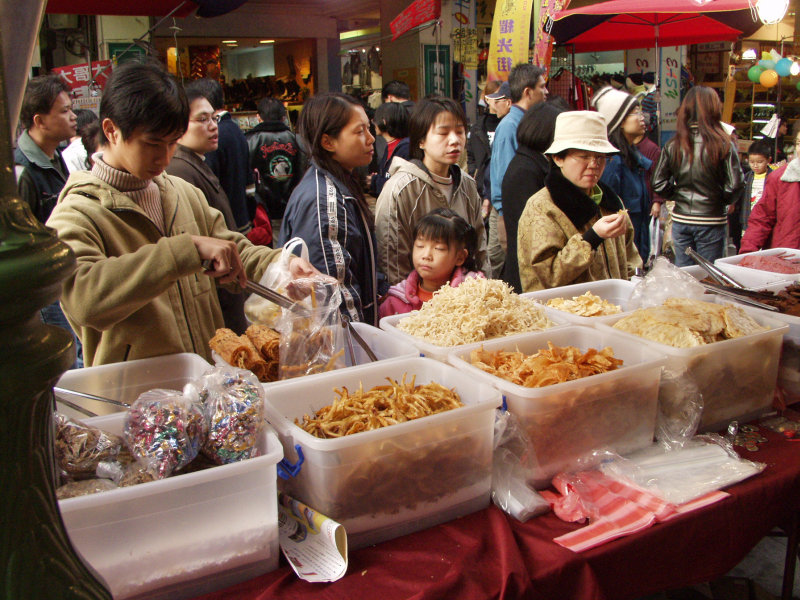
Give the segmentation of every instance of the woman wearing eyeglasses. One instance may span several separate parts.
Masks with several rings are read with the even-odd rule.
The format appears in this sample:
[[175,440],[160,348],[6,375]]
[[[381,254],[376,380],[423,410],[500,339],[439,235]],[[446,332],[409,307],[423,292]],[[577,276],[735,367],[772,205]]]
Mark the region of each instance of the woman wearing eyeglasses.
[[593,111],[569,111],[557,115],[553,143],[545,152],[553,162],[543,188],[529,199],[519,220],[517,242],[520,279],[523,291],[546,289],[577,283],[614,278],[628,279],[643,263],[633,242],[634,233],[632,225],[618,196],[600,181],[608,155],[619,151],[608,142],[605,119],[598,113]]

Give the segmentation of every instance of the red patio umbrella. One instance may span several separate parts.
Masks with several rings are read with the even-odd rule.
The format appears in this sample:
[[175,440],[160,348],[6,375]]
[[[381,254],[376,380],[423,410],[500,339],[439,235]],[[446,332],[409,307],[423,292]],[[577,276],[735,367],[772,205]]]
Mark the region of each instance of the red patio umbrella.
[[576,52],[597,51],[672,46],[717,41],[731,41],[743,34],[748,35],[762,25],[753,17],[748,0],[652,0],[645,3],[640,0],[611,0],[606,2],[578,8],[560,11],[554,16],[550,32],[557,44],[573,44]]

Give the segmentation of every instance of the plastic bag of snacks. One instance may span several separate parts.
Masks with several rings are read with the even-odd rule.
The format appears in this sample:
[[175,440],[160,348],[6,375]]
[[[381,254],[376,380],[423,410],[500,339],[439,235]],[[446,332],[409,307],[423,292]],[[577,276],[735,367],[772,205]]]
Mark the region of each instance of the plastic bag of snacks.
[[197,456],[207,434],[207,425],[201,404],[187,398],[180,392],[174,390],[156,389],[142,393],[132,405],[125,418],[124,427],[125,442],[132,455],[159,479],[167,477],[174,471],[185,466]]
[[289,309],[283,309],[277,327],[281,337],[279,350],[280,372],[280,380],[331,370],[345,366],[344,355],[344,339],[342,325],[342,317],[339,309],[342,299],[342,293],[337,281],[328,277],[317,277],[296,279],[294,284],[309,294],[298,304],[307,310],[308,316]]
[[[296,237],[289,240],[284,246],[280,258],[269,265],[265,271],[259,283],[263,286],[285,295],[287,294],[287,286],[293,279],[288,266],[290,260],[294,255],[294,249],[300,247],[300,257],[309,260],[308,247],[302,239]],[[246,317],[250,322],[275,328],[281,315],[281,308],[275,304],[253,293],[245,302],[244,308]]]
[[114,460],[119,453],[122,446],[122,440],[116,436],[105,432],[59,413],[54,413],[55,437],[55,454],[61,476],[71,480],[91,478],[95,476],[96,467],[100,462]]
[[259,456],[257,442],[265,425],[264,402],[264,391],[257,378],[249,371],[228,367],[210,369],[199,379],[188,384],[184,389],[184,395],[188,398],[197,398],[202,402],[208,428],[208,435],[202,447],[203,454],[218,464],[225,464]]

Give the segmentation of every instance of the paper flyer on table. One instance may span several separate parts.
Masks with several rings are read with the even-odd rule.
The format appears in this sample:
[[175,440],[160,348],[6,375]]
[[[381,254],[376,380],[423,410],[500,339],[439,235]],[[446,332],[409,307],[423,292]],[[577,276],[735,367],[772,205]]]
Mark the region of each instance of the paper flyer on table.
[[301,579],[312,582],[333,582],[344,576],[348,566],[346,533],[343,526],[286,494],[279,493],[279,532],[281,549],[294,570]]

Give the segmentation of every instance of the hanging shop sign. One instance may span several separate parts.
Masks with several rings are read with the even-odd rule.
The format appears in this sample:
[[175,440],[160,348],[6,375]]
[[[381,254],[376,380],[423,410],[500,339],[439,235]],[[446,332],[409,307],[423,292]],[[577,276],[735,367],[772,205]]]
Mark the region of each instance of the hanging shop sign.
[[114,43],[109,42],[108,45],[108,55],[114,64],[123,64],[127,62],[147,62],[147,54],[145,49],[136,45],[132,46],[128,42]]
[[449,45],[423,45],[424,61],[425,95],[433,94],[450,97],[451,93],[451,70],[450,49]]
[[677,122],[677,112],[681,102],[681,69],[683,62],[683,46],[673,46],[660,49],[660,65],[659,74],[661,95],[660,110],[661,141],[662,145],[675,133]]
[[389,25],[393,35],[392,40],[396,40],[402,34],[416,27],[434,19],[438,19],[441,15],[441,0],[416,0],[396,17]]
[[474,70],[478,68],[478,33],[476,28],[470,28],[461,27],[453,29],[451,36],[453,43],[454,61],[462,63],[465,69]]
[[103,60],[91,62],[91,73],[89,64],[85,63],[53,68],[52,71],[60,77],[66,84],[70,86],[74,98],[88,98],[96,96],[104,87],[111,74],[111,60]]
[[533,6],[533,0],[498,0],[495,11],[492,29],[488,63],[488,80],[507,80],[509,72],[518,63],[528,63],[531,15]]
[[537,35],[534,48],[533,63],[534,64],[545,69],[545,79],[550,67],[553,48],[553,39],[550,33],[554,15],[560,11],[567,8],[570,0],[541,0],[541,4],[537,29]]
[[456,100],[462,103],[466,114],[470,122],[474,122],[477,116],[478,74],[478,36],[476,6],[478,0],[453,0],[452,7],[453,30],[451,35],[453,52],[453,63],[460,63],[460,68],[456,65],[458,77],[453,82]]

